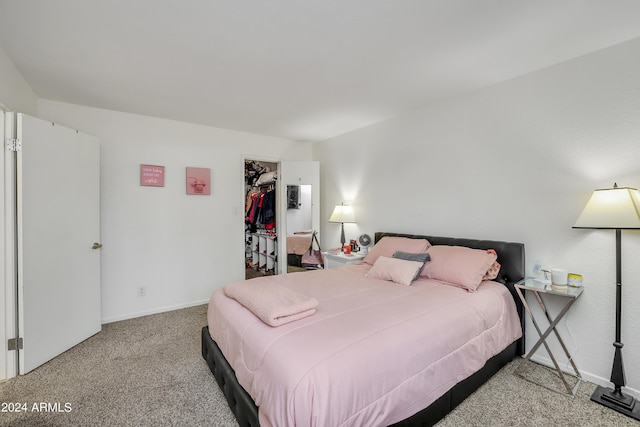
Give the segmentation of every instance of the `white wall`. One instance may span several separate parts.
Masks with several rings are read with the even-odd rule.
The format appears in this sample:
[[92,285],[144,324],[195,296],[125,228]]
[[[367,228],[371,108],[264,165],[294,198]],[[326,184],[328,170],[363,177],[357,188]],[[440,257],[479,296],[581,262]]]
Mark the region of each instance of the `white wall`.
[[[426,108],[314,145],[314,159],[321,163],[323,247],[339,239],[340,228],[327,223],[333,205],[345,201],[353,205],[358,224],[345,224],[347,239],[354,238],[362,232],[393,231],[525,242],[528,272],[536,262],[549,267],[562,267],[585,276],[585,292],[572,308],[561,328],[580,368],[590,381],[608,382],[613,358],[615,295],[615,237],[613,232],[576,230],[571,228],[594,189],[611,186],[615,182],[622,186],[640,186],[640,60],[638,39],[470,94],[431,105]],[[640,358],[640,278],[640,233],[624,231],[623,236],[623,349],[628,384],[637,396],[640,385]],[[537,338],[531,326],[526,333],[529,349]],[[538,352],[538,360],[548,360],[544,349]],[[551,303],[558,310],[557,301]]]
[[30,87],[16,68],[10,59],[6,56],[5,52],[0,45],[0,109],[4,108],[8,111],[17,111],[33,115],[35,115],[37,108],[37,98]]
[[[226,283],[244,278],[244,158],[282,160],[309,160],[311,153],[310,145],[291,141],[179,122],[85,107],[40,99],[38,111],[40,117],[98,136],[101,142],[102,264],[102,309],[105,322],[206,302],[214,289]],[[185,170],[187,166],[211,168],[212,192],[210,196],[186,196],[185,191]],[[139,186],[139,164],[165,165],[165,188]],[[146,286],[148,296],[138,297],[136,291],[138,285]]]

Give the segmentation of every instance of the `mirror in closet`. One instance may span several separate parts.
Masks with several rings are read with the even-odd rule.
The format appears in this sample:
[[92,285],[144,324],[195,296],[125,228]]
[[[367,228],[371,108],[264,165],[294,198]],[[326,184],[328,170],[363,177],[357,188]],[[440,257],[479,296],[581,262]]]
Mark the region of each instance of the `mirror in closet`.
[[287,253],[287,272],[307,271],[302,267],[301,258],[305,251],[308,251],[311,244],[313,231],[312,220],[312,185],[287,185],[286,235],[287,237],[286,247]]

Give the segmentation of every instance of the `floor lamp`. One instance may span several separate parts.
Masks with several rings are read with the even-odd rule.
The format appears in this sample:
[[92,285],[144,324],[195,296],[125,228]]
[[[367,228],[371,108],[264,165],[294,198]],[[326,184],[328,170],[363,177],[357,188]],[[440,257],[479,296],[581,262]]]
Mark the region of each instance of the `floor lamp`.
[[621,229],[640,229],[640,193],[637,189],[625,187],[618,187],[615,183],[613,188],[595,190],[573,228],[594,229],[613,229],[616,233],[616,329],[614,346],[615,350],[611,378],[614,388],[598,386],[591,397],[592,401],[599,403],[635,419],[640,420],[640,406],[634,397],[624,394],[621,389],[626,385],[622,356],[621,325],[622,288],[621,255]]
[[340,204],[341,205],[336,205],[329,219],[329,222],[336,223],[341,223],[341,251],[344,251],[344,248],[346,240],[344,230],[344,223],[355,223],[355,218],[352,207],[348,205]]

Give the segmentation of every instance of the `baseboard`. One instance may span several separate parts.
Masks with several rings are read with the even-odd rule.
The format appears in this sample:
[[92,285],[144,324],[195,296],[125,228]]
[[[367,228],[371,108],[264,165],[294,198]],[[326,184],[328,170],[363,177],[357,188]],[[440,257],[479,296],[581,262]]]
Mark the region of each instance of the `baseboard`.
[[172,306],[168,306],[150,310],[119,316],[107,318],[102,318],[102,324],[106,324],[145,316],[155,314],[196,306],[206,304],[208,305],[209,299],[187,303]]
[[[607,379],[579,369],[580,374],[585,381],[604,387],[612,387],[612,383]],[[553,363],[550,358],[537,355],[533,355],[530,360],[553,369],[554,369]],[[637,399],[640,399],[640,391],[629,387],[624,387],[623,392],[626,394],[633,396]],[[567,369],[564,364],[559,363],[560,369],[564,372],[566,372],[572,375],[573,371],[570,365]]]

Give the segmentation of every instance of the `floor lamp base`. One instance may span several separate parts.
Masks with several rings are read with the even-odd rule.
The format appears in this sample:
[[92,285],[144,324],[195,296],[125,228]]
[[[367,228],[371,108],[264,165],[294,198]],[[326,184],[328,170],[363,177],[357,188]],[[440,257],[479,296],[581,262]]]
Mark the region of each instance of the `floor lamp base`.
[[640,405],[633,396],[626,395],[622,393],[616,393],[614,389],[598,386],[590,399],[595,402],[603,405],[632,418],[640,421]]

